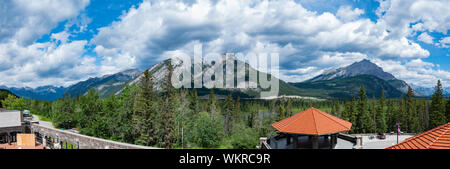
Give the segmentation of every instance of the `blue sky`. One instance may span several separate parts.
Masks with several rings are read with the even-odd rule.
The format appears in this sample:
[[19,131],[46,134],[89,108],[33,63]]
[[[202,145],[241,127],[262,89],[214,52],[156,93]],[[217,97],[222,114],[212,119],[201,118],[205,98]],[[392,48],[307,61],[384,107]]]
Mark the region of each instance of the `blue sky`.
[[39,2],[30,2],[22,0],[6,0],[0,7],[0,23],[0,85],[20,87],[36,87],[46,85],[67,86],[87,78],[100,76],[134,68],[144,70],[166,58],[174,52],[192,53],[194,44],[202,44],[204,52],[243,52],[280,52],[280,78],[287,81],[296,82],[306,80],[332,68],[342,67],[363,59],[369,59],[398,78],[415,85],[430,87],[440,78],[445,86],[450,86],[450,39],[448,33],[450,26],[450,2],[446,0],[415,0],[377,0],[373,1],[351,0],[300,0],[258,1],[188,0],[184,1],[178,0],[159,1],[155,0],[51,0]]

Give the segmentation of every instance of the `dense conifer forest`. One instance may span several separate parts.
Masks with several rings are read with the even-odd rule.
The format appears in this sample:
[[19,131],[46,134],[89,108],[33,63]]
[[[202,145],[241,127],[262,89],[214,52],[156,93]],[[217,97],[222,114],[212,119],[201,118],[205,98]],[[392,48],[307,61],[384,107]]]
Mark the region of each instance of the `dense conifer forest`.
[[[10,94],[2,102],[3,107],[10,109],[29,109],[34,114],[51,119],[55,127],[64,129],[75,128],[83,134],[118,141],[142,145],[166,148],[255,148],[259,143],[259,137],[265,137],[277,134],[271,124],[309,108],[314,107],[348,121],[353,124],[352,129],[349,133],[377,133],[394,131],[396,122],[401,123],[401,130],[406,133],[419,133],[443,124],[449,121],[450,101],[445,100],[440,81],[438,81],[435,92],[431,98],[417,98],[410,87],[407,95],[396,99],[386,99],[383,90],[378,98],[367,96],[363,85],[360,89],[359,94],[350,100],[320,100],[290,99],[284,98],[272,100],[242,99],[229,95],[224,99],[217,99],[212,89],[208,99],[199,99],[196,89],[174,89],[170,82],[172,73],[167,74],[162,91],[155,91],[153,87],[152,74],[147,70],[139,83],[125,87],[120,96],[113,95],[101,100],[97,91],[91,88],[86,94],[78,96],[72,98],[68,95],[61,99],[51,102],[19,98]],[[169,72],[173,68],[169,66]]]

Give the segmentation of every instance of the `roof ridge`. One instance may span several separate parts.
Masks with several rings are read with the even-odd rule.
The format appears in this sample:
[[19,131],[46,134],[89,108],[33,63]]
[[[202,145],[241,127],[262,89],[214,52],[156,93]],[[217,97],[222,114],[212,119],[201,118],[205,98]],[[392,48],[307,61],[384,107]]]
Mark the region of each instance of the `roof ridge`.
[[[288,125],[295,122],[301,118],[299,118],[297,116],[297,118],[291,121],[290,123],[286,124],[287,127]],[[297,113],[299,114],[302,113],[302,114],[305,113],[310,109],[312,108],[310,108],[302,112]],[[313,116],[313,118],[314,118],[314,117]]]
[[[329,116],[323,114],[326,112],[318,111],[319,113],[329,119],[342,126],[345,128],[347,126],[345,126],[339,122],[335,119],[329,117]],[[329,115],[331,114],[325,113]]]
[[[293,120],[289,120],[291,121],[286,124],[281,127],[284,128],[290,124],[300,119],[297,117],[297,118]],[[302,112],[300,112],[292,116],[288,117],[289,118],[294,116],[300,116],[305,112],[308,110],[308,109]],[[276,123],[281,123],[279,122],[284,121],[282,120]],[[288,118],[284,119],[285,120]]]
[[316,133],[319,133],[317,128],[317,124],[314,111],[316,111],[316,109],[314,108],[312,108],[312,115],[314,123],[314,128],[315,126]]
[[[293,132],[307,134],[320,134],[318,135],[324,134],[328,131],[338,132],[341,131],[348,131],[352,124],[344,120],[340,121],[338,117],[333,117],[322,111],[313,107],[308,109],[298,113],[295,115],[283,120],[277,122],[272,124],[278,131],[283,132]],[[320,117],[324,116],[328,118]]]

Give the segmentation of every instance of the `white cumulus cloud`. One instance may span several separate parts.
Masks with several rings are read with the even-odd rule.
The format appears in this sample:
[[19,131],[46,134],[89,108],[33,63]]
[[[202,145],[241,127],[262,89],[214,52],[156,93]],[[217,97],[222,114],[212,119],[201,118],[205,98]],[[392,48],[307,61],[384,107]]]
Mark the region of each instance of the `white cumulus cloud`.
[[424,42],[428,44],[432,44],[433,42],[433,37],[432,37],[425,32],[423,33],[418,36],[418,40]]
[[4,85],[18,87],[34,87],[46,85],[66,85],[77,81],[90,75],[96,74],[96,69],[92,69],[95,65],[95,59],[83,56],[85,52],[86,40],[73,41],[69,42],[70,33],[65,31],[51,34],[51,41],[37,43],[36,40],[47,34],[62,21],[76,18],[85,7],[89,4],[89,0],[49,0],[37,1],[15,0],[4,0],[0,5],[0,85]]
[[[11,80],[0,84],[37,86],[50,84],[65,85],[94,76],[117,72],[129,68],[146,69],[178,52],[184,52],[192,55],[195,44],[203,44],[203,53],[214,52],[222,53],[275,52],[280,53],[280,78],[289,81],[302,81],[315,76],[331,68],[341,67],[366,58],[373,60],[387,71],[409,82],[416,81],[427,85],[439,78],[449,81],[448,72],[440,70],[439,66],[421,60],[430,56],[430,52],[411,39],[417,35],[417,40],[432,44],[434,40],[429,34],[436,32],[446,35],[450,26],[450,2],[445,0],[440,1],[436,0],[380,0],[380,6],[377,10],[378,20],[374,21],[362,16],[367,11],[349,6],[340,6],[336,13],[308,10],[300,2],[292,0],[281,0],[277,1],[263,0],[252,1],[248,0],[200,0],[194,1],[166,0],[154,1],[146,0],[124,11],[122,15],[109,25],[98,29],[98,33],[90,39],[71,41],[72,32],[64,31],[51,34],[49,42],[36,43],[37,39],[48,33],[62,21],[68,20],[66,27],[75,25],[79,28],[77,32],[84,32],[92,19],[80,13],[89,4],[88,0],[52,0],[26,2],[7,0],[0,7],[0,76]],[[98,58],[86,55],[86,45],[91,45]],[[435,39],[443,47],[448,46],[450,39]]]
[[[300,4],[291,0],[271,1],[266,0],[252,1],[243,0],[229,1],[216,1],[200,0],[189,4],[182,1],[170,0],[168,1],[145,1],[137,6],[132,8],[109,26],[101,28],[91,42],[104,50],[116,51],[122,55],[126,54],[139,68],[144,69],[164,59],[173,51],[181,51],[191,54],[193,50],[193,44],[203,44],[204,53],[211,52],[223,53],[228,52],[280,52],[281,76],[288,77],[283,72],[287,73],[291,70],[313,66],[319,71],[349,63],[370,56],[376,58],[398,58],[413,59],[429,57],[429,52],[416,43],[403,36],[396,38],[388,38],[392,33],[386,30],[390,27],[384,22],[374,22],[366,18],[359,18],[365,11],[347,6],[341,6],[336,15],[326,12],[320,14],[306,9]],[[98,55],[103,56],[105,60],[112,60],[119,59],[120,55],[105,54],[97,51]],[[307,80],[300,74],[307,74],[299,71],[301,78],[296,79],[292,78],[286,79],[294,81]]]

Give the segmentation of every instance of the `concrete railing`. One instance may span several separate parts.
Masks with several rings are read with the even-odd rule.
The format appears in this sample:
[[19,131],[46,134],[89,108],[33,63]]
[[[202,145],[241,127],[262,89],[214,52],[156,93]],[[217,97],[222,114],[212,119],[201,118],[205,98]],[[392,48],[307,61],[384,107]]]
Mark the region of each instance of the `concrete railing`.
[[339,133],[338,136],[338,138],[349,141],[353,143],[356,143],[357,139],[357,137],[352,135],[341,133]]
[[38,124],[31,124],[31,133],[39,133],[42,137],[44,146],[46,146],[47,138],[51,137],[57,145],[62,142],[70,143],[80,149],[157,149],[157,148],[124,143],[104,139],[83,135],[71,132],[48,127],[42,126]]
[[338,136],[338,138],[351,142],[354,144],[353,149],[361,149],[362,147],[362,137],[360,136],[351,135],[349,134],[339,133]]

